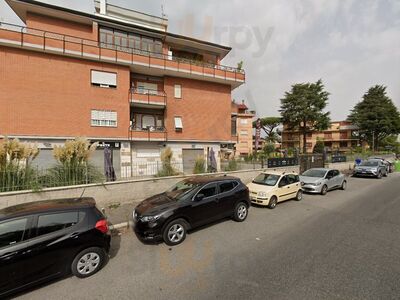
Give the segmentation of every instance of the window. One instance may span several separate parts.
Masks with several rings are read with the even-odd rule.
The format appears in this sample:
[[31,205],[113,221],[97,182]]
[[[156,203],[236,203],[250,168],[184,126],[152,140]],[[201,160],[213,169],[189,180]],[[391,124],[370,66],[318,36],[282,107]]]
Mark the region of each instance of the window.
[[312,148],[312,143],[308,142],[307,144],[306,142],[306,147],[308,148]]
[[137,92],[143,94],[157,94],[158,87],[156,83],[142,82],[137,82]]
[[248,131],[246,130],[241,130],[240,133],[240,135],[244,135],[247,136],[248,135]]
[[204,198],[206,198],[216,195],[216,185],[210,185],[200,190],[198,194],[203,194],[204,196]]
[[289,181],[287,176],[283,176],[279,183],[279,185],[280,187],[285,186],[289,184]]
[[174,97],[176,98],[180,98],[178,99],[182,98],[182,88],[180,84],[175,84],[174,87]]
[[180,117],[176,117],[174,118],[175,126],[175,130],[181,130],[183,129],[182,118]]
[[237,118],[235,117],[231,117],[231,134],[232,136],[236,136],[237,132]]
[[221,194],[222,193],[228,192],[234,189],[238,184],[236,181],[230,181],[226,182],[223,182],[219,184],[219,188]]
[[92,70],[91,71],[91,84],[97,86],[109,88],[116,88],[117,86],[117,74],[115,73]]
[[240,121],[241,125],[247,125],[248,124],[248,120],[246,119],[241,119]]
[[46,234],[64,229],[73,226],[79,222],[79,212],[75,211],[73,212],[69,212],[52,214],[44,215],[39,216],[38,220],[37,231],[37,236],[45,235]]
[[28,219],[26,218],[21,218],[23,219],[19,219],[10,221],[6,221],[2,223],[0,223],[0,248],[15,244],[23,240],[26,227]]
[[117,127],[117,112],[113,111],[103,110],[92,110],[91,113],[91,126],[110,127]]
[[287,175],[287,176],[289,184],[293,184],[299,182],[299,177],[293,174],[291,174]]
[[153,115],[143,115],[142,118],[142,127],[143,129],[147,129],[151,127],[154,127],[155,125],[155,119]]
[[340,147],[343,148],[349,147],[348,146],[348,142],[346,141],[341,141],[340,143]]

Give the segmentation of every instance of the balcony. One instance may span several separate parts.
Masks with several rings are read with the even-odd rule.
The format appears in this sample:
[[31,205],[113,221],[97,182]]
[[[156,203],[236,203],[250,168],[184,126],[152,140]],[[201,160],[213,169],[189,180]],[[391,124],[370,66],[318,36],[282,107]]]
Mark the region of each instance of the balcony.
[[130,140],[133,141],[167,141],[167,132],[165,128],[163,127],[149,127],[146,129],[142,128],[138,128],[133,125],[129,127],[129,130],[128,135]]
[[140,73],[158,76],[170,75],[228,84],[235,88],[239,86],[245,82],[245,72],[241,69],[220,65],[205,63],[162,54],[149,52],[142,50],[128,48],[102,43],[98,41],[85,39],[80,38],[16,25],[7,23],[0,23],[0,45],[15,47],[24,49],[92,60],[97,61],[110,62],[122,65],[127,65],[133,68]]
[[163,91],[152,90],[137,88],[132,88],[129,93],[129,100],[133,107],[138,107],[154,109],[164,109],[166,106],[166,93]]

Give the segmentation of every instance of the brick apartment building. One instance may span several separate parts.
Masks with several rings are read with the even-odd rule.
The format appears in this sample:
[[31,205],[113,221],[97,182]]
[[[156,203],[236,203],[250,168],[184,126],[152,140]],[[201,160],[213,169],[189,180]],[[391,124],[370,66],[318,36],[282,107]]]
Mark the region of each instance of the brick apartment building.
[[[331,122],[329,130],[311,132],[307,134],[306,141],[307,152],[312,152],[315,145],[318,140],[322,140],[328,152],[347,152],[358,146],[360,142],[357,136],[357,127],[349,122],[347,121],[334,121],[336,122]],[[303,143],[302,134],[298,131],[292,130],[288,130],[284,124],[282,135],[282,149],[295,148],[302,149]]]
[[168,20],[109,4],[104,0],[94,1],[95,7],[91,14],[32,0],[5,0],[24,23],[25,27],[2,23],[0,27],[0,138],[7,136],[29,142],[36,142],[42,151],[36,162],[44,167],[52,162],[52,148],[77,136],[82,136],[100,144],[93,158],[96,165],[103,166],[103,146],[112,147],[113,163],[117,173],[124,177],[134,175],[151,175],[145,164],[159,161],[161,151],[169,146],[174,152],[173,160],[181,164],[183,171],[191,170],[198,155],[206,157],[211,148],[216,152],[218,164],[222,144],[231,143],[231,91],[246,82],[243,70],[221,65],[221,61],[232,48],[168,32]]

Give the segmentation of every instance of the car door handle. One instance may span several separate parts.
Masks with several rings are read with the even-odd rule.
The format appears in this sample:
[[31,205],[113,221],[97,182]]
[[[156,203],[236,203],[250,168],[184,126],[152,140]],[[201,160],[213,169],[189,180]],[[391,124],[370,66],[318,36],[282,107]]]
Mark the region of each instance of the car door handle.
[[75,239],[77,239],[79,236],[79,232],[75,232],[71,234],[70,237],[70,238]]

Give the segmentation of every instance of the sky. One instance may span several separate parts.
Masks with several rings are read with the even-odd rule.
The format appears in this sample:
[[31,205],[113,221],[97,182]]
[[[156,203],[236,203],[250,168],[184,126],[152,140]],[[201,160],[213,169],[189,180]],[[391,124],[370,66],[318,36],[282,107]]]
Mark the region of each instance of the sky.
[[[371,86],[378,84],[387,86],[387,93],[400,109],[400,0],[239,0],[140,0],[108,0],[109,3],[160,16],[162,5],[169,20],[169,31],[211,41],[233,47],[231,53],[221,62],[225,65],[236,66],[241,60],[246,73],[246,83],[232,92],[232,97],[238,102],[244,99],[251,110],[256,110],[259,117],[279,115],[280,100],[294,83],[314,82],[321,78],[330,95],[327,109],[331,112],[331,120],[343,120]],[[41,0],[50,3],[83,11],[94,12],[93,0]],[[4,1],[0,0],[0,21],[21,24],[21,22]]]

